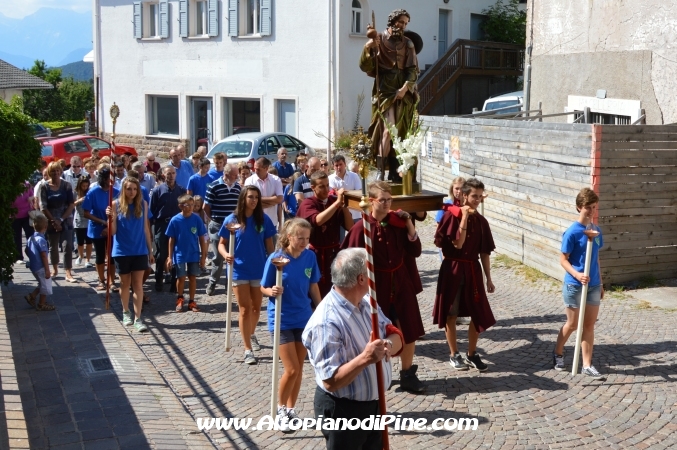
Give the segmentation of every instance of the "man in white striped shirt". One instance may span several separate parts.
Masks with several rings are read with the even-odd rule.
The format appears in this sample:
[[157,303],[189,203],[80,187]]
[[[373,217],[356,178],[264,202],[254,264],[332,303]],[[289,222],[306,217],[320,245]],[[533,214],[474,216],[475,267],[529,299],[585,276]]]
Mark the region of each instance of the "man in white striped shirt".
[[[375,363],[382,360],[385,387],[389,386],[392,379],[390,356],[396,356],[401,352],[403,339],[402,334],[379,309],[379,334],[386,337],[370,342],[372,328],[371,321],[371,311],[368,294],[368,277],[366,263],[367,254],[363,248],[349,248],[338,253],[331,267],[332,280],[334,287],[318,306],[307,324],[302,336],[303,345],[307,348],[310,361],[315,370],[317,387],[314,400],[315,415],[324,421],[342,419],[364,419],[380,414],[378,403],[378,394]],[[328,449],[382,449],[382,432],[378,430],[323,430]]]

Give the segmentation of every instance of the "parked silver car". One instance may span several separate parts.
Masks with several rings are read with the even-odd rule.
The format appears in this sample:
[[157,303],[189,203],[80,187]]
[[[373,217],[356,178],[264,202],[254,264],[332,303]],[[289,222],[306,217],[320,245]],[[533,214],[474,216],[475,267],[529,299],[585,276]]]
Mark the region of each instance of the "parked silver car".
[[207,156],[213,164],[213,155],[218,152],[226,153],[229,163],[238,163],[242,161],[252,162],[263,155],[273,162],[277,160],[277,152],[280,147],[285,147],[288,152],[287,161],[293,164],[299,152],[303,152],[314,157],[315,151],[300,140],[287,134],[276,132],[271,133],[253,132],[232,135],[221,140],[212,147]]

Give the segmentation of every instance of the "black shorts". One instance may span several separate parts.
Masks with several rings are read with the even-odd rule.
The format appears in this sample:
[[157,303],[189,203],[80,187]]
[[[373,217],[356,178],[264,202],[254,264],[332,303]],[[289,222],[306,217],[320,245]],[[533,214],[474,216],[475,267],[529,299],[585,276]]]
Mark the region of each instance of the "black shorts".
[[75,233],[77,244],[78,246],[82,246],[86,244],[92,244],[92,239],[87,236],[87,228],[77,228],[75,229]]
[[118,256],[114,258],[115,263],[118,274],[123,275],[129,274],[136,271],[145,271],[148,267],[148,255],[135,255],[133,256]]
[[[294,329],[284,330],[280,330],[280,345],[297,342],[302,342],[302,334],[304,330],[303,328],[296,328]],[[274,340],[274,333],[271,332],[271,340]]]
[[106,263],[106,258],[107,254],[106,250],[107,246],[107,238],[106,237],[102,238],[91,239],[93,244],[95,252],[95,265],[102,265]]

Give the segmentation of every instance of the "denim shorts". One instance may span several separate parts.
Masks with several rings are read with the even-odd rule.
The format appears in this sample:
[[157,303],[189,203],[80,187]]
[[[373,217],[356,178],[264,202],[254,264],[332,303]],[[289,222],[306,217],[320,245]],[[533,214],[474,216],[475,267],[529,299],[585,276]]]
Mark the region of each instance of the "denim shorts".
[[202,273],[199,266],[199,262],[191,262],[187,263],[183,263],[175,264],[174,266],[176,270],[176,274],[177,278],[185,277],[186,275],[191,276],[198,276]]
[[[580,300],[583,286],[581,285],[563,283],[563,288],[562,290],[565,307],[577,309],[580,308]],[[599,306],[601,302],[601,285],[589,286],[588,289],[586,301],[586,305]]]
[[[295,329],[280,330],[280,345],[298,342],[302,342],[302,336],[304,329],[302,328],[293,328]],[[275,341],[274,340],[274,332],[270,332],[271,340]]]

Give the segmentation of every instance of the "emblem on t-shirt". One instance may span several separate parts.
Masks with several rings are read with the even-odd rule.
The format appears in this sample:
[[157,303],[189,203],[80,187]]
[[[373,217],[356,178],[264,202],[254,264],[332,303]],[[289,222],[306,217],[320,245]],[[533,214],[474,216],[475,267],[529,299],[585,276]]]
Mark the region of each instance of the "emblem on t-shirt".
[[309,278],[311,277],[312,272],[312,268],[306,268],[305,271],[306,276]]
[[191,230],[192,234],[196,234],[197,232],[197,227],[191,227]]
[[595,242],[598,247],[600,246],[600,238],[599,236],[595,238]]

